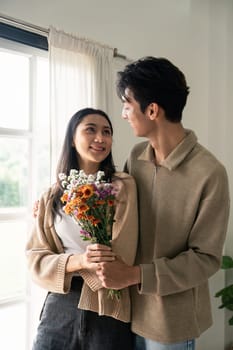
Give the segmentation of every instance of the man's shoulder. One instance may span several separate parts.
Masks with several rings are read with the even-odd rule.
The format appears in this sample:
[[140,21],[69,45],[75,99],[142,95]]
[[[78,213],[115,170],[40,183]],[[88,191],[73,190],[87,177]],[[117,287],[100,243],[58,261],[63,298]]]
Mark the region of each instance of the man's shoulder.
[[225,167],[222,162],[218,159],[216,155],[215,155],[208,149],[204,146],[198,143],[197,142],[196,149],[196,153],[197,159],[198,161],[203,163],[204,166],[204,163],[206,167],[211,168],[209,167],[220,168],[225,168]]
[[150,141],[144,141],[139,143],[138,143],[133,146],[130,153],[132,155],[138,155],[148,146],[149,142]]
[[220,180],[226,179],[227,182],[227,176],[228,178],[227,172],[225,166],[211,151],[199,143],[198,142],[193,151],[193,156],[191,156],[192,171],[195,169],[199,169],[195,173],[199,174],[199,176],[203,176],[203,179],[207,177],[213,179],[222,179]]

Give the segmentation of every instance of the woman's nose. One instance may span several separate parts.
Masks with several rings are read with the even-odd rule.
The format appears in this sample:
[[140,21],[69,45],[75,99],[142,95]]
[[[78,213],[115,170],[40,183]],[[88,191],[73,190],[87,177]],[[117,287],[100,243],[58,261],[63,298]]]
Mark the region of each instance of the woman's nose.
[[95,140],[93,141],[98,142],[102,142],[103,141],[103,137],[102,133],[97,133],[95,136]]

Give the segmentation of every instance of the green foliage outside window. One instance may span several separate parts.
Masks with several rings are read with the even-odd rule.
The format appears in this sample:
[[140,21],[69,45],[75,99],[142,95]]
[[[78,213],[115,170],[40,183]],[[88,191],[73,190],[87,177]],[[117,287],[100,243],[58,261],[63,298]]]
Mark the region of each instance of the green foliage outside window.
[[26,205],[27,187],[26,189],[27,175],[27,169],[28,165],[27,156],[27,144],[20,140],[15,145],[14,140],[7,138],[2,138],[0,141],[0,208],[15,207],[21,207]]
[[11,180],[6,183],[4,180],[0,180],[0,207],[16,207],[20,205],[20,199],[17,182],[14,182]]

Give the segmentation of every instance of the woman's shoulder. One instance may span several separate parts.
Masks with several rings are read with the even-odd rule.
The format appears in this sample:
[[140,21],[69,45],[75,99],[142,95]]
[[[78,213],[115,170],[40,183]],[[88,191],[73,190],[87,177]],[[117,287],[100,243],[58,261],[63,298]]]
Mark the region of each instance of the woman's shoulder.
[[55,185],[51,185],[50,187],[45,190],[41,192],[40,199],[40,203],[43,200],[45,203],[49,201],[53,196],[55,191]]

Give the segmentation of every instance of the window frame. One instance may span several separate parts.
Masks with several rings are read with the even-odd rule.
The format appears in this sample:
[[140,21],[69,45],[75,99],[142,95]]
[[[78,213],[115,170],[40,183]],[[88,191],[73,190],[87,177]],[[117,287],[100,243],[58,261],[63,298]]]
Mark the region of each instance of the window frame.
[[0,37],[16,42],[43,50],[48,51],[48,43],[47,36],[36,33],[17,27],[10,25],[6,23],[0,22]]
[[[28,103],[29,115],[29,120],[28,129],[23,129],[5,128],[0,126],[0,137],[24,139],[28,144],[28,186],[27,201],[26,207],[14,208],[7,208],[3,210],[0,209],[0,222],[8,223],[17,222],[19,219],[25,222],[29,229],[31,222],[30,214],[32,210],[31,206],[37,195],[36,192],[36,177],[34,173],[35,166],[33,154],[35,154],[35,120],[36,116],[34,103],[35,104],[34,94],[37,75],[36,68],[36,61],[37,57],[48,58],[48,51],[39,49],[34,46],[27,45],[20,43],[17,39],[16,41],[3,38],[0,34],[0,46],[1,50],[27,56],[29,59],[29,67],[30,71],[29,78],[29,99]],[[9,296],[0,300],[1,307],[5,305],[12,305],[18,302],[26,301],[30,293],[27,286],[24,294],[20,293],[17,295]]]
[[[35,56],[48,59],[48,46],[47,35],[43,36],[36,34],[30,35],[26,35],[25,31],[19,29],[11,26],[11,30],[5,24],[4,29],[8,28],[8,33],[2,31],[4,25],[0,23],[0,45],[1,49],[19,54],[28,55],[30,60],[29,87],[29,99],[28,103],[29,113],[29,124],[27,129],[17,129],[0,127],[0,137],[9,137],[23,139],[27,140],[29,148],[28,161],[28,191],[27,196],[28,198],[26,207],[17,208],[0,210],[0,222],[10,224],[22,220],[26,225],[29,233],[33,221],[32,214],[32,205],[38,195],[37,190],[37,161],[34,156],[37,148],[36,133],[36,109],[34,92],[36,88],[36,74],[37,76],[36,62],[37,58]],[[30,275],[26,272],[25,278],[26,288],[21,290],[18,294],[10,293],[0,300],[0,309],[5,313],[9,313],[14,315],[15,308],[22,310],[22,316],[20,329],[23,333],[24,343],[27,349],[31,348],[34,333],[37,326],[37,319],[44,297],[42,291],[32,283]],[[43,47],[36,42],[36,44],[32,42],[36,37],[44,42]],[[23,36],[19,37],[24,31],[24,37],[30,38],[30,40],[22,40]],[[9,328],[6,321],[6,334]],[[47,179],[50,180],[50,172]]]
[[[23,129],[5,128],[0,126],[0,137],[12,137],[16,138],[27,139],[29,143],[29,169],[33,169],[34,138],[33,139],[35,121],[34,100],[33,92],[35,88],[36,75],[35,64],[35,56],[39,56],[44,58],[48,58],[48,51],[43,50],[27,45],[22,44],[17,41],[8,40],[0,37],[0,45],[1,49],[11,52],[28,56],[30,61],[29,92],[30,96],[29,97],[29,125],[28,129]],[[23,213],[19,214],[17,212],[9,214],[7,213],[1,213],[0,209],[0,221],[5,220],[10,220],[21,217]],[[32,196],[28,197],[28,203],[31,203],[33,197],[36,193],[32,193]],[[33,183],[29,182],[29,187],[34,188]],[[29,179],[33,178],[31,171],[29,174]],[[25,219],[27,215],[27,210],[25,210]]]

